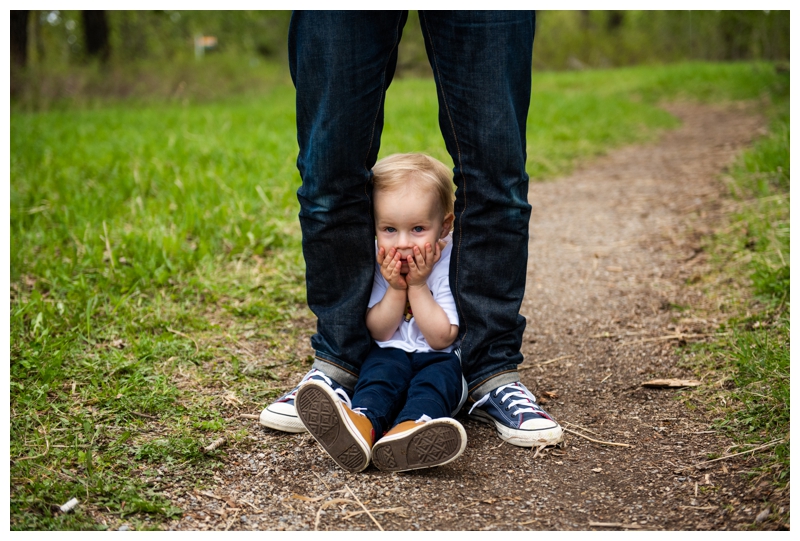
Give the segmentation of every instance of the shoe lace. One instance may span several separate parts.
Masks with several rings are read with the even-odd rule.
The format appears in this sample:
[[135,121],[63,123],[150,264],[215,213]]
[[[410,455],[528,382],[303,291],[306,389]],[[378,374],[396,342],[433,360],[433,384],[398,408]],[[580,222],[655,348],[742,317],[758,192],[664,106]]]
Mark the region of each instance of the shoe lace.
[[539,415],[544,415],[543,410],[537,405],[535,396],[523,385],[518,381],[513,383],[501,386],[485,395],[473,405],[469,412],[470,414],[476,408],[487,402],[493,393],[496,398],[502,391],[503,395],[500,400],[500,404],[505,404],[506,401],[513,398],[506,407],[506,410],[510,410],[515,407],[518,408],[511,412],[511,415],[521,415],[525,413],[533,413]]
[[[313,379],[321,379],[333,389],[333,383],[331,379],[318,369],[313,369],[306,374],[298,385],[288,394],[284,398],[284,400],[295,399],[300,386],[304,384],[307,381]],[[346,391],[341,387],[334,390],[335,394],[354,412],[363,415],[362,411],[366,411],[366,408],[353,408],[351,400]]]
[[[283,401],[294,400],[301,385],[313,378],[316,379],[323,379],[329,386],[334,387],[331,379],[318,369],[313,369],[304,376],[296,387],[282,398]],[[349,398],[341,388],[334,390],[337,394],[349,403]]]

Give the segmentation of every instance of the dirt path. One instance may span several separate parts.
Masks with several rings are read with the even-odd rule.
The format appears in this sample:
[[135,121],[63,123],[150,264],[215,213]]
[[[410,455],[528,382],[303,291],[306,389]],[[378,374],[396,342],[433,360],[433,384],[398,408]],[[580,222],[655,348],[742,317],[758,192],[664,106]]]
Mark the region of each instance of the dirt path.
[[[175,486],[170,493],[185,514],[171,526],[183,530],[312,530],[377,529],[376,524],[354,500],[359,500],[385,530],[641,529],[702,530],[747,528],[768,505],[788,507],[788,495],[771,494],[769,485],[751,485],[742,473],[752,467],[745,460],[716,462],[701,470],[689,467],[705,460],[710,452],[723,453],[731,443],[713,432],[708,419],[684,406],[674,390],[649,390],[640,384],[656,377],[691,377],[677,366],[676,341],[665,337],[678,334],[702,334],[714,328],[714,320],[696,318],[672,307],[696,304],[695,293],[683,285],[705,260],[694,243],[707,226],[724,190],[717,175],[755,137],[763,121],[740,107],[670,106],[684,125],[650,145],[625,148],[589,163],[568,177],[530,187],[533,210],[527,295],[521,311],[528,319],[522,380],[538,396],[550,397],[546,407],[565,427],[599,440],[628,444],[632,447],[601,445],[569,432],[565,447],[541,453],[501,443],[490,427],[464,419],[470,445],[458,461],[434,470],[388,475],[371,467],[359,475],[340,471],[308,435],[287,435],[259,428],[254,420],[236,420],[250,432],[245,442],[230,446],[224,459],[229,466],[206,490]],[[770,529],[777,525],[767,520],[756,527]],[[299,374],[290,374],[285,384],[293,384]]]

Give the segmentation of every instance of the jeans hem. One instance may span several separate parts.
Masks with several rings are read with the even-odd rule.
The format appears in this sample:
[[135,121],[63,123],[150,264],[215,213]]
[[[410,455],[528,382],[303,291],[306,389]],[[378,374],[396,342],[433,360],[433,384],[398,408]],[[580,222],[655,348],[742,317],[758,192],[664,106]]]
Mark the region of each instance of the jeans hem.
[[318,353],[312,367],[321,371],[327,376],[335,381],[345,388],[351,395],[359,377],[349,370],[334,363],[334,361],[322,358]]
[[468,403],[473,403],[479,400],[488,393],[501,386],[520,381],[520,376],[518,370],[515,369],[493,374],[485,378],[470,389]]

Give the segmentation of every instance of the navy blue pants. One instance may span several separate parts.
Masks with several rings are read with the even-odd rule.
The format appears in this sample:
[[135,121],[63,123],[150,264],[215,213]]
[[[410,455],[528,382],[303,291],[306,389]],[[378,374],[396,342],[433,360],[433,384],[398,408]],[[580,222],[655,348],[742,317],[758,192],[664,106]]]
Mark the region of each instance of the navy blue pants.
[[462,375],[460,361],[455,353],[432,352],[422,353],[410,353],[394,348],[382,348],[374,344],[362,366],[352,399],[353,408],[366,408],[363,413],[371,420],[377,439],[399,422],[418,419],[424,414],[432,418],[449,417],[458,405],[462,394]]

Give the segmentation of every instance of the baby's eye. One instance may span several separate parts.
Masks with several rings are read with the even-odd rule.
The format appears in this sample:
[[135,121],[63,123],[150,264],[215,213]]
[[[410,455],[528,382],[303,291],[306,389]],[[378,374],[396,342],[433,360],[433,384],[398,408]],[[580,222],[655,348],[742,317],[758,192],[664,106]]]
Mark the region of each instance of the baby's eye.
[[393,233],[397,230],[395,228],[391,227],[386,227],[384,230],[388,233]]
[[417,226],[412,229],[412,230],[417,233],[420,233],[424,231],[424,227],[420,226]]

